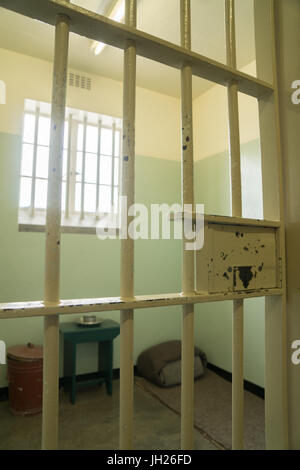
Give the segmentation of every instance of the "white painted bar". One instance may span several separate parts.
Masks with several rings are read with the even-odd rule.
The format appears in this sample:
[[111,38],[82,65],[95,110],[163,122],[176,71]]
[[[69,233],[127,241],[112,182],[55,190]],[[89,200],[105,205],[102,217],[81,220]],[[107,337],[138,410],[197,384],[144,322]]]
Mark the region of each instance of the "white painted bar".
[[[244,401],[243,378],[243,299],[233,300],[232,335],[232,450],[239,450],[243,449],[243,425]],[[238,217],[242,217],[242,199],[241,176],[240,134],[239,129],[238,85],[237,81],[229,81],[228,86],[229,135],[229,150],[231,174],[231,197],[232,215]],[[236,59],[235,14],[235,4],[234,0],[225,0],[226,40],[227,64],[235,70],[237,66]]]
[[274,12],[274,0],[254,0],[255,26],[257,74],[268,73],[268,78],[273,79],[275,89],[274,94],[259,100],[259,115],[262,163],[263,195],[264,217],[277,218],[282,222],[279,239],[279,260],[281,267],[282,297],[267,297],[265,303],[265,423],[266,431],[266,448],[270,450],[289,449],[287,389],[287,325],[286,302],[286,270],[285,247],[285,220],[282,175],[282,155],[278,90],[276,44],[276,28]]
[[66,185],[65,208],[65,218],[69,218],[70,195],[70,180],[71,156],[72,136],[72,114],[69,115],[68,124],[68,145],[67,154]]
[[227,300],[250,298],[270,296],[279,296],[283,293],[282,289],[275,288],[273,289],[264,289],[249,291],[226,292],[210,294],[206,292],[197,292],[193,295],[185,296],[181,293],[157,294],[146,295],[130,297],[126,299],[119,297],[115,297],[61,300],[58,305],[46,305],[41,301],[37,301],[6,303],[0,304],[0,319],[33,317],[38,316],[51,316],[59,314],[72,314],[98,312],[159,307],[210,302],[215,302]]
[[97,165],[96,186],[96,208],[95,212],[96,218],[98,218],[99,206],[100,186],[100,173],[101,145],[101,143],[102,121],[100,119],[98,122],[98,132],[97,153]]
[[30,214],[33,218],[35,211],[35,199],[36,177],[37,156],[38,140],[39,119],[40,115],[40,109],[38,106],[35,113],[35,118],[34,139],[33,157],[32,170],[32,178],[31,193]]
[[[134,181],[135,165],[135,117],[136,95],[136,48],[134,42],[128,40],[124,55],[123,101],[123,140],[122,163],[122,195],[127,197],[128,208],[134,203],[135,187]],[[120,317],[120,449],[125,450],[129,450],[133,448],[133,399],[134,381],[133,346],[134,340],[133,309],[121,310]],[[121,298],[127,298],[134,295],[134,242],[126,233],[127,237],[121,240]],[[132,28],[136,27],[136,19],[137,13],[136,0],[126,0],[125,7],[125,23]],[[126,231],[132,219],[128,214],[122,214],[122,224],[126,221]]]
[[106,43],[115,47],[125,49],[127,40],[133,40],[136,46],[136,54],[180,70],[185,63],[191,64],[193,74],[199,77],[227,87],[228,81],[237,80],[239,91],[258,98],[273,91],[273,85],[263,81],[208,58],[164,40],[119,23],[73,4],[69,4],[64,0],[0,0],[0,6],[4,7],[35,19],[54,25],[56,16],[59,12],[66,15],[70,18],[70,31],[97,41]]
[[[64,16],[58,15],[55,33],[55,47],[53,77],[51,121],[50,148],[46,224],[45,286],[45,292],[44,296],[45,306],[57,306],[59,302],[60,264],[60,233],[61,211],[62,171],[66,91],[69,31],[69,20]],[[58,399],[59,377],[59,315],[44,317],[44,337],[43,392],[42,449],[56,449],[58,445]]]
[[[221,225],[244,226],[254,227],[273,228],[280,228],[282,223],[278,220],[251,219],[239,217],[225,216],[214,215],[204,214],[204,219],[205,223]],[[183,213],[170,213],[170,220],[181,220],[183,217]],[[199,215],[195,212],[191,214],[191,216],[194,222]]]
[[85,178],[86,148],[86,142],[87,122],[87,118],[85,115],[84,119],[83,128],[83,141],[82,158],[81,185],[81,205],[80,218],[82,219],[84,218],[84,214],[85,194]]
[[113,123],[112,130],[112,165],[111,184],[112,189],[111,192],[111,206],[113,206],[114,202],[114,186],[115,160],[115,137],[116,127],[115,123]]
[[[182,374],[181,397],[181,449],[193,449],[194,445],[194,429],[193,425],[194,421],[194,304],[185,304],[183,307],[182,330]],[[189,64],[185,64],[181,70],[181,123],[182,131],[181,168],[182,170],[181,181],[182,205],[190,204],[193,211],[194,199],[193,170],[193,142],[192,87],[192,69]],[[188,240],[183,236],[182,253],[182,289],[183,295],[193,294],[195,289],[194,282],[194,251],[184,249],[185,245]],[[181,39],[181,45],[184,49],[191,50],[191,9],[190,0],[181,0],[180,5]],[[184,220],[183,222],[183,234],[184,232]]]

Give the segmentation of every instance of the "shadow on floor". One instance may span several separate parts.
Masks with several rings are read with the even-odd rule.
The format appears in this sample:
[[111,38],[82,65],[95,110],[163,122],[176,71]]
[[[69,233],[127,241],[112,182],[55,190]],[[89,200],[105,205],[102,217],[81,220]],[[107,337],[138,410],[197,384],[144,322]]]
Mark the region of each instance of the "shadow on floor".
[[[67,393],[60,389],[60,416],[59,431],[60,435],[59,448],[66,450],[118,450],[119,416],[119,381],[115,380],[113,397],[107,395],[105,386],[84,388],[78,391],[75,405],[70,404]],[[134,419],[134,432],[135,436],[134,449],[139,450],[173,450],[180,449],[180,417],[149,394],[135,385],[135,391],[134,404],[135,408]],[[41,449],[41,415],[24,417],[15,416],[11,414],[8,402],[0,402],[0,449],[4,450],[27,449]],[[195,430],[195,450],[217,450],[216,447]]]

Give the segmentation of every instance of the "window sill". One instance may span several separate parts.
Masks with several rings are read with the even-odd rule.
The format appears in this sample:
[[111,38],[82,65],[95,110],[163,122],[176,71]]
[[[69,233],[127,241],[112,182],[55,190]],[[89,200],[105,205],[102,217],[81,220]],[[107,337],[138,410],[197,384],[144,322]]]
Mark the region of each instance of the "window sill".
[[[100,232],[98,231],[100,230],[95,228],[97,227],[91,227],[65,226],[61,226],[61,233],[82,234],[91,234],[95,235],[98,233],[104,233],[104,230]],[[24,224],[20,223],[18,227],[19,232],[26,232],[41,233],[45,232],[45,225]],[[119,235],[119,230],[117,227],[115,230],[111,229],[111,231],[105,233],[110,233],[114,234]]]
[[[106,230],[96,225],[101,221],[92,216],[87,216],[82,221],[78,215],[68,218],[62,216],[61,227],[61,233],[86,234],[91,234],[95,235],[100,234],[109,234],[118,236],[120,230],[116,219],[112,225],[110,225],[110,229]],[[19,232],[34,232],[41,233],[45,232],[45,211],[36,211],[35,217],[30,217],[27,211],[20,209],[18,227]],[[102,215],[101,220],[105,219],[105,215]]]

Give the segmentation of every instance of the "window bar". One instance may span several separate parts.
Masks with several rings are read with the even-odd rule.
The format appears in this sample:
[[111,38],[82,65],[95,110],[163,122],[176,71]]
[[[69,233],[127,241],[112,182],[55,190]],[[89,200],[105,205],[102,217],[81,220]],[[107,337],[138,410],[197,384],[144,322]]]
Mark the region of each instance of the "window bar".
[[30,207],[30,216],[34,217],[35,207],[35,197],[36,175],[37,158],[38,136],[39,120],[40,114],[40,110],[39,105],[36,109],[35,116],[34,140],[33,153],[32,174],[31,198]]
[[[122,195],[127,198],[128,209],[134,202],[134,179],[135,157],[135,113],[136,91],[136,47],[134,41],[128,40],[125,47],[124,54],[123,104],[123,140],[122,163]],[[133,445],[133,387],[134,383],[133,368],[133,309],[129,309],[120,311],[120,449],[132,449]],[[134,241],[128,236],[128,227],[133,217],[128,216],[128,210],[123,210],[122,217],[122,230],[126,231],[121,237],[121,298],[131,298],[134,294]],[[125,7],[125,24],[136,29],[136,0],[126,0]]]
[[101,143],[101,136],[102,122],[100,119],[98,122],[98,134],[97,155],[97,165],[96,186],[96,209],[95,214],[97,219],[99,218],[99,214],[100,194],[100,173]]
[[[194,443],[193,427],[194,413],[194,308],[193,304],[185,304],[182,310],[183,314],[182,319],[182,383],[181,406],[181,445],[182,449],[193,449]],[[190,204],[193,211],[194,201],[193,164],[193,123],[192,100],[192,69],[189,64],[185,64],[181,70],[181,106],[182,140],[181,158],[182,162],[182,180],[181,184],[183,211],[185,208],[184,204]],[[182,287],[183,295],[194,294],[194,251],[185,249],[185,243],[188,241],[184,235],[182,250]],[[180,7],[181,41],[181,46],[188,50],[191,50],[191,7],[190,0],[181,0]],[[183,234],[184,232],[184,219],[183,221]]]
[[112,166],[111,185],[112,188],[111,193],[111,198],[112,214],[114,211],[113,212],[114,199],[114,175],[115,149],[115,141],[116,127],[115,123],[113,123],[112,130]]
[[68,124],[68,128],[69,132],[68,137],[68,142],[67,159],[67,163],[66,188],[65,209],[65,218],[69,218],[70,200],[70,180],[71,162],[72,142],[72,114],[69,115]]
[[83,141],[82,162],[82,168],[81,175],[82,179],[81,184],[81,211],[80,218],[83,219],[84,217],[84,204],[85,194],[84,195],[85,188],[85,170],[86,150],[86,138],[87,122],[87,118],[85,115],[84,119],[83,128]]
[[[232,335],[232,450],[239,450],[243,449],[243,425],[244,401],[243,376],[243,299],[233,300]],[[239,110],[238,107],[238,85],[236,81],[232,81],[228,83],[229,134],[229,153],[231,172],[231,196],[232,216],[237,217],[242,217],[242,200],[240,154]],[[235,21],[235,0],[225,0],[226,45],[227,59],[227,65],[234,69],[237,69],[236,54]]]
[[[55,37],[55,46],[52,93],[51,127],[50,142],[50,149],[47,202],[46,225],[45,266],[45,283],[44,302],[46,306],[59,304],[60,266],[60,235],[61,213],[62,170],[63,154],[65,110],[68,54],[69,32],[69,18],[63,15],[58,15],[56,20]],[[57,449],[58,443],[59,365],[59,315],[44,316],[44,347],[43,389],[42,449]]]

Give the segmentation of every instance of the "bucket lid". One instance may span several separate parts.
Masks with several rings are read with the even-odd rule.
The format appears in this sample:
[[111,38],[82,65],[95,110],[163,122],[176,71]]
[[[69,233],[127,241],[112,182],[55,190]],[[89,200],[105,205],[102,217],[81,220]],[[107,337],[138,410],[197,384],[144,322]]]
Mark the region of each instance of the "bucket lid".
[[17,359],[15,360],[31,361],[38,360],[43,358],[43,350],[42,346],[31,344],[33,343],[27,343],[27,345],[18,345],[7,348],[7,356],[10,358]]

